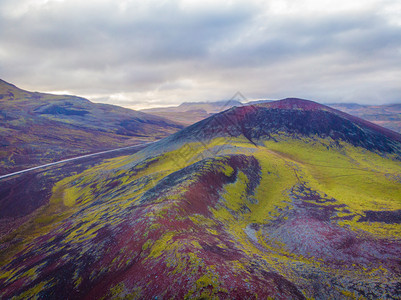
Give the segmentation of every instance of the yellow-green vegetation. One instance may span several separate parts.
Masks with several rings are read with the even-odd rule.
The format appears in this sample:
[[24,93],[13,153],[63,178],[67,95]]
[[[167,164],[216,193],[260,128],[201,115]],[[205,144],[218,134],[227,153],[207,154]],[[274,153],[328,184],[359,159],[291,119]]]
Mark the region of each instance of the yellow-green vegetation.
[[63,200],[64,205],[69,207],[73,206],[79,197],[80,195],[80,190],[74,187],[69,187],[71,188],[67,189],[64,191]]
[[[364,215],[365,210],[396,210],[401,209],[401,185],[397,178],[401,173],[401,162],[384,158],[374,153],[342,143],[340,149],[327,149],[328,140],[319,139],[315,142],[311,140],[288,140],[277,142],[269,141],[264,143],[268,150],[287,162],[295,164],[297,169],[295,173],[313,189],[337,200],[337,204],[345,204],[350,212],[349,214]],[[343,224],[348,224],[354,229],[362,229],[374,234],[389,236],[401,236],[400,225],[390,225],[373,223],[367,224],[357,222],[359,218],[355,218],[351,221],[344,221]]]
[[126,287],[124,283],[119,283],[110,289],[110,295],[109,295],[111,299],[139,299],[143,298],[142,292],[141,288],[135,288],[133,292],[128,292],[126,291]]
[[[304,202],[333,210],[333,216],[340,218],[326,221],[351,230],[356,234],[388,238],[401,236],[401,224],[385,224],[381,222],[358,222],[367,210],[401,210],[400,162],[342,143],[334,147],[331,140],[318,138],[294,139],[275,136],[276,141],[272,140],[251,144],[246,138],[216,138],[207,143],[189,143],[175,150],[149,157],[143,152],[134,155],[109,160],[58,182],[54,187],[50,204],[40,210],[32,221],[36,225],[18,232],[25,244],[50,231],[63,237],[50,251],[60,251],[67,246],[78,250],[71,255],[67,252],[59,259],[67,261],[98,251],[107,254],[112,253],[113,245],[91,244],[102,230],[110,230],[107,235],[122,234],[119,224],[129,226],[127,242],[118,244],[119,252],[106,260],[107,267],[91,272],[89,278],[95,280],[108,270],[129,270],[133,261],[151,271],[161,269],[159,275],[174,279],[176,284],[181,284],[181,278],[190,276],[191,284],[186,298],[214,298],[229,292],[223,282],[220,270],[228,270],[234,278],[240,273],[245,283],[258,276],[261,267],[299,285],[306,296],[314,296],[309,290],[311,277],[320,275],[321,282],[330,288],[331,278],[351,278],[356,281],[371,278],[379,280],[388,275],[388,283],[395,278],[386,268],[376,264],[352,264],[343,266],[340,270],[326,265],[323,258],[310,255],[307,248],[304,253],[292,251],[284,241],[270,237],[267,228],[278,222],[285,223],[290,213],[296,209],[296,187],[306,187],[327,202],[304,198]],[[209,206],[203,211],[190,210],[194,204],[186,197],[202,176],[218,173],[224,177],[217,198],[207,202],[203,185],[197,191]],[[134,299],[143,297],[146,286],[131,288],[122,282],[111,287],[109,296],[116,299],[125,297]],[[230,165],[228,157],[236,154],[257,159],[257,167],[250,171],[247,165]],[[208,250],[218,259],[229,257],[221,269],[204,257]],[[85,276],[76,271],[74,277],[75,288],[85,283]],[[353,297],[354,293],[341,287],[337,288],[337,295]],[[37,267],[24,271],[25,276],[35,277]],[[201,160],[204,164],[199,164],[186,173],[181,170]],[[303,227],[312,237],[320,228]],[[20,270],[9,270],[5,276],[11,276]],[[209,150],[220,146],[222,151],[215,153]],[[156,280],[150,280],[147,285],[155,284]],[[15,255],[17,247],[9,253]],[[186,224],[182,228],[174,224]]]
[[206,226],[207,228],[211,228],[215,226],[216,226],[216,221],[212,219],[206,217],[200,214],[194,214],[188,217],[190,218],[190,219],[194,224],[199,225]]
[[40,282],[33,287],[24,292],[17,297],[14,298],[20,300],[27,299],[39,299],[38,293],[49,283],[47,282]]
[[250,222],[262,223],[266,220],[276,217],[281,212],[279,211],[289,206],[290,197],[289,196],[289,191],[298,181],[296,174],[296,169],[297,167],[292,160],[285,158],[265,148],[261,148],[254,155],[258,160],[262,167],[261,181],[256,191],[255,196],[258,202],[252,206],[252,212]]
[[[339,221],[338,224],[348,226],[353,230],[366,232],[382,237],[389,237],[400,236],[401,224],[387,224],[376,222],[358,222],[359,215],[363,215],[365,210],[394,210],[401,209],[401,194],[399,178],[401,171],[401,164],[397,161],[385,158],[371,152],[342,143],[340,149],[327,148],[330,144],[329,140],[316,139],[300,140],[286,139],[279,142],[267,141],[263,146],[255,147],[248,144],[246,150],[242,149],[242,153],[248,153],[257,158],[261,166],[261,180],[255,192],[256,203],[244,197],[248,180],[241,171],[234,183],[226,185],[220,202],[215,209],[211,209],[216,220],[224,223],[227,231],[236,237],[236,241],[242,244],[244,251],[251,255],[257,254],[284,275],[295,279],[297,275],[291,275],[291,265],[303,264],[314,265],[320,265],[319,260],[304,258],[288,252],[278,243],[266,243],[265,237],[260,236],[260,230],[255,233],[258,243],[264,246],[268,254],[262,252],[252,244],[244,230],[250,223],[265,224],[281,214],[281,212],[292,208],[291,188],[300,183],[305,184],[322,196],[333,199],[335,205],[346,205],[346,211],[339,207],[337,217],[356,215],[350,220]],[[204,226],[212,226],[213,222],[202,220]],[[245,204],[250,210],[241,210]],[[213,140],[215,146],[219,141]],[[320,264],[321,271],[325,268]],[[387,271],[381,270],[380,275]],[[321,206],[328,205],[322,202]]]
[[168,244],[173,243],[172,239],[175,234],[174,232],[167,232],[161,237],[152,245],[151,250],[149,257],[150,257],[156,258],[162,255],[167,248],[168,250]]
[[195,283],[193,289],[189,291],[185,297],[185,299],[191,299],[195,298],[206,299],[220,299],[217,295],[218,292],[223,293],[227,292],[227,289],[221,287],[220,284],[221,282],[219,277],[216,273],[215,266],[211,265],[212,266],[207,266],[206,270]]

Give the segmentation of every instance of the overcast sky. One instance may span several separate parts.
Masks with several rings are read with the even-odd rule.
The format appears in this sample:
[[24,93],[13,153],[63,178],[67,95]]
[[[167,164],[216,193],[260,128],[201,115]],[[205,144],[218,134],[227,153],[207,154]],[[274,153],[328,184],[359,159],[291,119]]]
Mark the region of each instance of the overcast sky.
[[86,97],[93,101],[111,103],[133,108],[175,105],[185,101],[210,101],[228,99],[238,91],[250,99],[278,99],[292,96],[323,102],[354,102],[375,104],[401,102],[401,0],[323,0],[215,1],[74,0],[0,0],[0,78],[31,91],[67,93]]

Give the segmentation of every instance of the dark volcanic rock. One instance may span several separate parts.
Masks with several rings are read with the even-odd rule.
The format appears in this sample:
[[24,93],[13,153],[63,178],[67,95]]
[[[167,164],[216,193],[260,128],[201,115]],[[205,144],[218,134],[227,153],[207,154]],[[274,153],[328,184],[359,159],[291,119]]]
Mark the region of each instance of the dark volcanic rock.
[[395,211],[365,211],[363,212],[367,215],[365,216],[364,216],[359,219],[359,222],[367,222],[365,221],[372,222],[381,222],[389,224],[400,224],[401,222],[401,210],[397,210]]

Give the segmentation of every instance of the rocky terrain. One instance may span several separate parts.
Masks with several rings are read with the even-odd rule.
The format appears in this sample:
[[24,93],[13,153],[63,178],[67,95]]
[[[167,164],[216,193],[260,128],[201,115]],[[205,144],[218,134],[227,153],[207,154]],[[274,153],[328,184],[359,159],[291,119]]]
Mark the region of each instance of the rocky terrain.
[[[401,292],[401,135],[369,122],[317,103],[298,99],[287,99],[282,101],[232,108],[194,124],[131,155],[112,158],[103,162],[87,166],[54,181],[47,200],[26,216],[25,224],[6,233],[1,237],[0,297],[61,299],[98,298],[158,299],[207,298],[232,299],[311,299],[354,299],[362,298],[400,299]],[[12,186],[13,178],[9,178],[0,183]],[[28,193],[24,201],[31,201]]]

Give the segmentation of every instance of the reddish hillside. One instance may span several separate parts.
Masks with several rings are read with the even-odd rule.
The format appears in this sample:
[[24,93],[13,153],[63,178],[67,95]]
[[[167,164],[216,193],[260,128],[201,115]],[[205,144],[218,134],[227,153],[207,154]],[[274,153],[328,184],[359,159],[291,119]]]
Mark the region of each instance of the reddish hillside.
[[[0,241],[0,298],[91,299],[108,298],[159,299],[305,299],[400,298],[401,246],[400,160],[400,142],[382,130],[329,108],[308,101],[289,99],[266,106],[248,106],[229,109],[182,130],[132,155],[89,166],[77,166],[77,172],[60,180],[46,181],[49,172],[27,182],[34,193],[42,184],[50,200],[26,217],[25,225],[12,229]],[[17,205],[32,204],[29,193],[11,193],[19,187],[17,178],[8,178],[7,183],[10,197],[5,206],[9,218],[16,215],[12,209],[13,195],[22,195]]]

